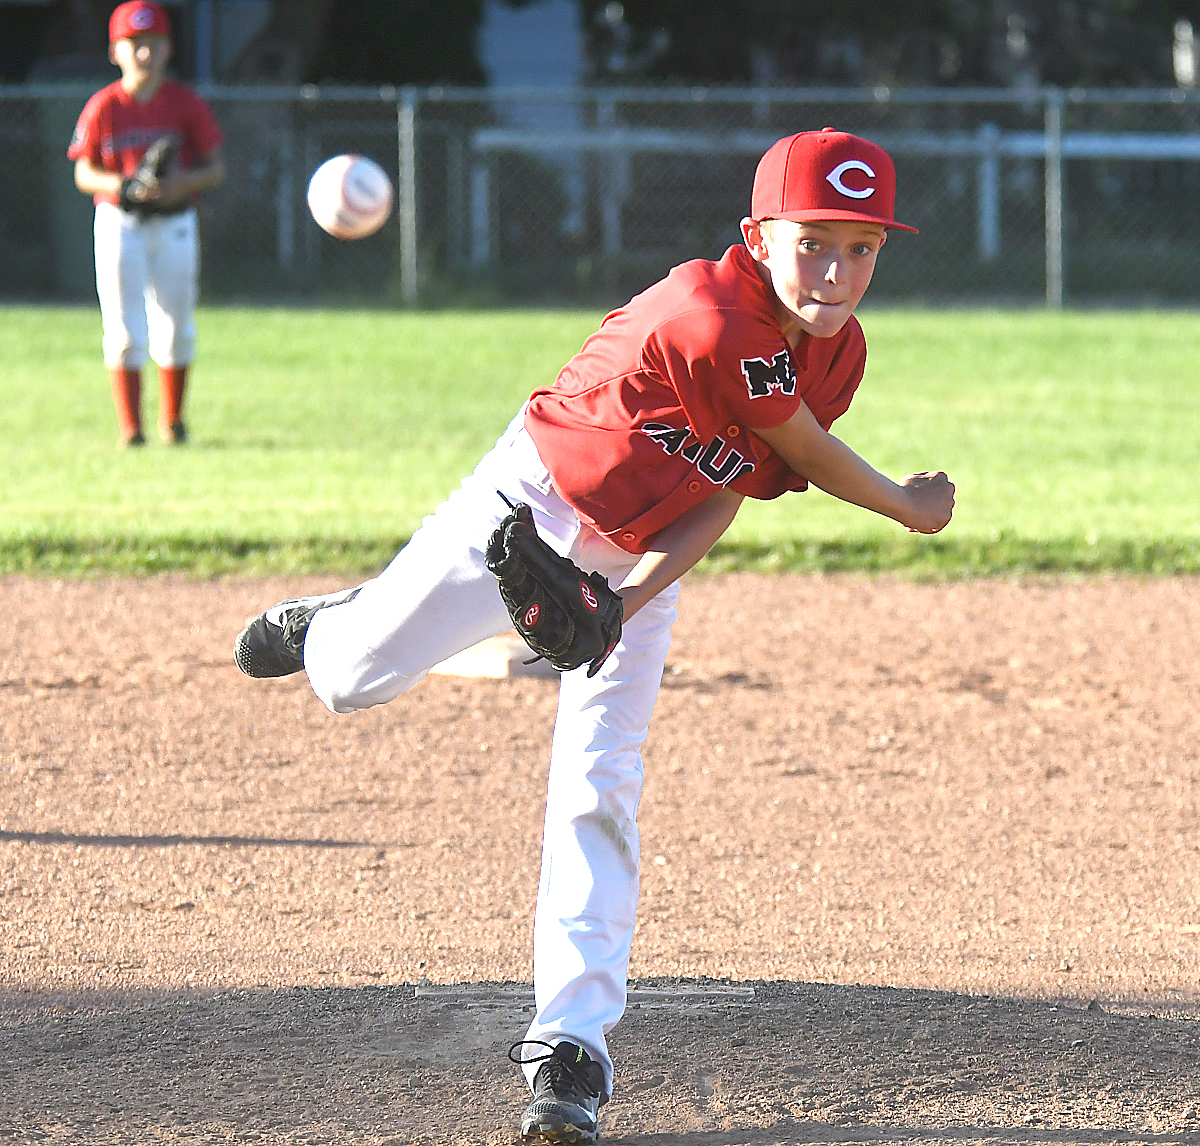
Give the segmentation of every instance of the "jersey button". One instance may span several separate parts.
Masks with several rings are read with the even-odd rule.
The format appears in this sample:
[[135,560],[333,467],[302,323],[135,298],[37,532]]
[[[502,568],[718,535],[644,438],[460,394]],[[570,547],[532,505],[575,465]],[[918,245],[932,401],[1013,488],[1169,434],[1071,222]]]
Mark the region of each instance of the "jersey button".
[[737,437],[740,433],[740,427],[734,423],[727,428],[727,435],[731,438]]
[[688,485],[688,490],[691,492],[698,492],[701,488],[701,483],[697,480],[691,480]]

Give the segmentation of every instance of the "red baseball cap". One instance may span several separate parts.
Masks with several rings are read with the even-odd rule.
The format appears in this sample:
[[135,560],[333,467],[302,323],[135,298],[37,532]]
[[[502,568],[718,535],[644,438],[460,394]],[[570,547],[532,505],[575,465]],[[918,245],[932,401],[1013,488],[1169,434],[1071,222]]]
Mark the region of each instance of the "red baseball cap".
[[916,233],[917,229],[894,220],[895,166],[889,154],[881,147],[865,139],[829,128],[787,136],[774,144],[759,161],[753,184],[751,215],[756,220],[775,218],[797,221],[847,220],[868,222]]
[[165,10],[162,5],[151,0],[128,0],[116,8],[111,14],[109,24],[109,43],[139,35],[152,34],[170,36],[170,24]]

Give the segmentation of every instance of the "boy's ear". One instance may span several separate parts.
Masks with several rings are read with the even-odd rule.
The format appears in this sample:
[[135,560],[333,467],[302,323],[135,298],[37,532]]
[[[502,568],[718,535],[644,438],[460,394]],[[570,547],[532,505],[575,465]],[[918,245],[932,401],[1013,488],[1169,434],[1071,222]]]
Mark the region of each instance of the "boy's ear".
[[113,66],[118,66],[118,62],[115,55],[114,44],[110,43],[108,47],[107,55],[110,62]]
[[761,261],[765,258],[767,253],[765,241],[760,221],[748,217],[741,219],[740,226],[743,240],[753,258],[757,261]]

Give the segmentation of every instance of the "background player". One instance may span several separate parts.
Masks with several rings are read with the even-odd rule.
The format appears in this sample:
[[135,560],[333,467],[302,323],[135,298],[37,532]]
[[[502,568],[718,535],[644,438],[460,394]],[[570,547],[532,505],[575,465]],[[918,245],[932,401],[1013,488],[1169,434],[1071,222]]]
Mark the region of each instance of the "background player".
[[[109,22],[109,55],[122,77],[91,97],[80,116],[67,154],[75,163],[75,185],[95,200],[94,243],[97,291],[102,315],[104,360],[108,370],[123,445],[144,445],[141,417],[141,371],[149,355],[159,367],[160,395],[159,432],[164,442],[180,444],[187,440],[182,411],[188,369],[194,358],[199,259],[195,195],[224,179],[220,131],[205,102],[186,86],[164,77],[172,48],[168,19],[162,5],[144,0],[130,0],[114,9]],[[149,145],[166,135],[178,145],[176,164],[161,179],[136,193],[137,209],[120,207],[122,182],[133,175]]]
[[702,557],[731,523],[744,497],[771,498],[813,482],[838,497],[895,519],[912,531],[935,534],[951,520],[954,489],[944,473],[911,474],[898,483],[883,476],[827,431],[848,407],[863,375],[867,346],[854,314],[894,220],[894,169],[888,153],[865,140],[829,129],[784,138],[759,162],[742,240],[718,261],[687,262],[605,319],[551,386],[538,389],[473,474],[422,526],[381,575],[354,590],[280,603],[250,622],[236,640],[236,662],[252,677],[306,671],[315,692],[333,712],[352,712],[394,699],[446,657],[508,627],[511,622],[483,558],[490,536],[509,509],[502,497],[531,505],[539,534],[580,567],[604,573],[624,601],[623,637],[594,678],[581,669],[563,673],[552,748],[534,945],[535,1014],[519,1056],[535,1095],[520,1125],[525,1141],[592,1142],[614,1076],[605,1036],[622,1015],[638,891],[639,842],[635,815],[643,781],[641,755],[667,652],[680,576]]

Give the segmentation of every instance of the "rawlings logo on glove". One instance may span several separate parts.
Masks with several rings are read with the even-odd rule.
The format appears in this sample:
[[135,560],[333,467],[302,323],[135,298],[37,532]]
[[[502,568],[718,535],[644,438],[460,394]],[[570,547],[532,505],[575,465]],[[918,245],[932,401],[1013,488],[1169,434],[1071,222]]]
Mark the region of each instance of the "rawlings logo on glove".
[[534,653],[561,671],[569,671],[588,664],[588,677],[594,676],[620,639],[623,619],[623,602],[599,572],[585,573],[569,559],[556,554],[537,534],[531,508],[523,503],[509,504],[512,510],[492,535],[484,557],[489,570],[498,578],[500,593],[514,625]]

